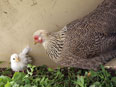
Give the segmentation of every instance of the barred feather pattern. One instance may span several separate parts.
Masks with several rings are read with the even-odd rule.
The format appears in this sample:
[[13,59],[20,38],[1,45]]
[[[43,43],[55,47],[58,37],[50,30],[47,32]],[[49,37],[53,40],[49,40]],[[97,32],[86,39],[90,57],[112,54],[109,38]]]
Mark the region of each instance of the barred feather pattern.
[[63,48],[65,37],[66,34],[65,34],[67,30],[67,29],[66,25],[61,31],[55,33],[51,33],[50,36],[49,43],[47,45],[47,49],[46,49],[48,56],[56,62],[60,59],[60,55]]

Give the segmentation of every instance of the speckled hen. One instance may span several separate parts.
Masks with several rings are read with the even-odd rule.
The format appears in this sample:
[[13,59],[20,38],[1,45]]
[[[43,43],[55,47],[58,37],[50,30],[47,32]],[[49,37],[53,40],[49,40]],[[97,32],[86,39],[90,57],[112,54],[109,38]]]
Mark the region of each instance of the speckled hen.
[[116,58],[116,0],[104,0],[96,9],[84,17],[80,19],[73,21],[65,26],[64,27],[64,28],[57,32],[48,32],[44,30],[39,30],[35,32],[33,36],[34,38],[34,42],[37,43],[42,43],[47,53],[52,60],[59,64],[70,67],[75,67],[85,69],[94,69],[94,70],[98,69],[101,64],[103,64],[103,65],[110,61],[111,59]]

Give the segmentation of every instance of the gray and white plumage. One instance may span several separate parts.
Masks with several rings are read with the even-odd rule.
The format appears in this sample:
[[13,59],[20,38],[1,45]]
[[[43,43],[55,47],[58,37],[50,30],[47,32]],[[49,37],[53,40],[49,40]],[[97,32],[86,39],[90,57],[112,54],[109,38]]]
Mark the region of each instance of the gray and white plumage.
[[111,60],[111,59],[116,58],[116,0],[104,0],[96,9],[84,17],[80,19],[75,20],[65,26],[64,28],[57,32],[54,32],[50,33],[44,30],[38,30],[38,31],[34,33],[34,41],[37,43],[42,43],[47,53],[52,60],[59,64],[70,67],[76,67],[86,69],[93,69],[95,70],[99,68],[99,65],[104,64],[105,64]]
[[31,49],[31,47],[30,49],[28,45],[27,47],[23,49],[21,53],[17,54],[15,53],[11,55],[10,59],[11,65],[11,69],[14,71],[22,71],[28,66],[26,65],[32,62],[31,58],[28,54]]

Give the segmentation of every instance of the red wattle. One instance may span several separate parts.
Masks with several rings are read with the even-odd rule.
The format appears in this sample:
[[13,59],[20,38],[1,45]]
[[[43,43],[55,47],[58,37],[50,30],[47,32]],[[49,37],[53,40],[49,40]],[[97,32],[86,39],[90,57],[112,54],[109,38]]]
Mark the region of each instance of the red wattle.
[[42,39],[37,41],[40,43],[44,42],[43,41]]

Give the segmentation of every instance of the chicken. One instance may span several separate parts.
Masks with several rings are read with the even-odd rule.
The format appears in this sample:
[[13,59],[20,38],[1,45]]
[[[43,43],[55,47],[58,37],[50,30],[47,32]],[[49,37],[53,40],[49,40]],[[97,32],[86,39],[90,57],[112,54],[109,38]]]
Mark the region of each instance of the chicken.
[[33,36],[35,44],[39,43],[43,43],[42,44],[50,58],[55,62],[64,66],[69,67],[75,67],[85,69],[92,69],[96,70],[100,68],[98,67],[105,64],[114,58],[116,58],[116,1],[114,0],[104,0],[96,9],[84,17],[73,21],[65,26],[60,31],[56,32],[49,32],[45,30],[39,30],[34,33]]
[[11,63],[11,69],[14,71],[18,72],[19,71],[23,71],[27,66],[27,64],[32,62],[31,58],[28,54],[28,52],[32,49],[28,47],[27,47],[19,54],[15,54],[17,53],[12,54],[10,59]]

